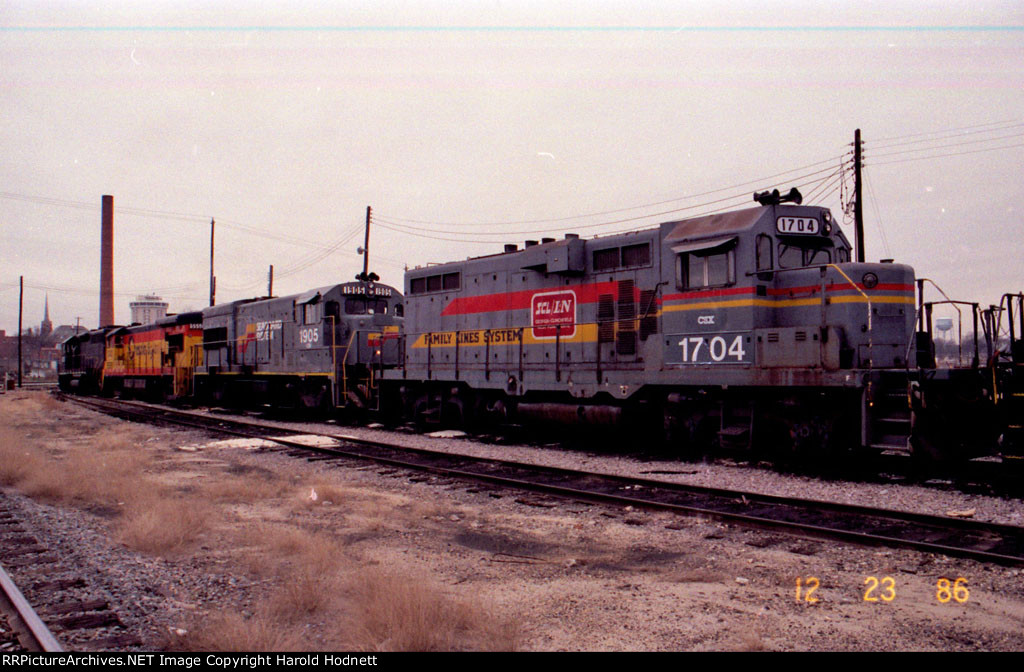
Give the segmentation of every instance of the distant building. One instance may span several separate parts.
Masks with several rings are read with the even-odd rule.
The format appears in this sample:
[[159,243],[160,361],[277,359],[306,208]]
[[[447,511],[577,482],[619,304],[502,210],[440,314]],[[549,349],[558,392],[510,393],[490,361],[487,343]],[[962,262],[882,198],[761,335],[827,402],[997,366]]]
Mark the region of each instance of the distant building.
[[152,323],[167,315],[168,303],[158,296],[137,296],[135,301],[130,303],[131,319],[131,323],[147,324]]
[[[86,326],[59,325],[55,329],[49,315],[47,297],[44,304],[44,316],[38,329],[27,327],[22,332],[22,367],[25,378],[49,379],[56,376],[61,349],[60,344],[74,334],[87,331]],[[0,330],[0,381],[5,370],[15,376],[18,369],[18,334],[10,335],[4,330]]]
[[53,325],[50,319],[48,309],[48,293],[45,298],[44,309],[44,320],[41,322],[39,335],[41,339],[45,341],[53,331]]

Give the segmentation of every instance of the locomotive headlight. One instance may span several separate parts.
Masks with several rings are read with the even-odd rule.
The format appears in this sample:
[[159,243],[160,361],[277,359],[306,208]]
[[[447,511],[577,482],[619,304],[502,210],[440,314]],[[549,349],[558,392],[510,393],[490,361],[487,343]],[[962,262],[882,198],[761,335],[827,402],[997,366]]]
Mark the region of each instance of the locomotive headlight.
[[869,272],[864,275],[862,279],[862,283],[864,287],[868,289],[872,289],[877,286],[878,282],[878,278],[876,274]]
[[832,230],[832,225],[827,220],[823,225],[822,229],[823,235],[827,236],[831,234]]

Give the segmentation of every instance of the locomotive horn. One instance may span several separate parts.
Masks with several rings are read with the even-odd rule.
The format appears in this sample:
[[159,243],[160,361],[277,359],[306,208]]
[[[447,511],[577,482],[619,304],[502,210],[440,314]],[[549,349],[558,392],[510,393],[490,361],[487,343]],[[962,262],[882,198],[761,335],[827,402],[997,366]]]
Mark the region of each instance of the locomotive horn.
[[781,195],[777,188],[771,191],[755,192],[753,196],[754,200],[760,204],[765,206],[770,205],[776,205],[785,202],[792,202],[798,205],[802,204],[802,196],[797,188],[793,187],[786,195]]

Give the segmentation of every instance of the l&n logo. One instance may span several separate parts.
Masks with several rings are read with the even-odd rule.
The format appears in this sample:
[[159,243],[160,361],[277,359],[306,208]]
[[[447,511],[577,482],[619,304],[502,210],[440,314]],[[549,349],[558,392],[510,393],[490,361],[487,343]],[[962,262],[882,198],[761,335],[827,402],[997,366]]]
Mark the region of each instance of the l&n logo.
[[538,338],[569,338],[575,335],[576,325],[576,296],[574,291],[570,290],[540,293],[532,295],[531,308],[531,324],[533,328],[533,337]]

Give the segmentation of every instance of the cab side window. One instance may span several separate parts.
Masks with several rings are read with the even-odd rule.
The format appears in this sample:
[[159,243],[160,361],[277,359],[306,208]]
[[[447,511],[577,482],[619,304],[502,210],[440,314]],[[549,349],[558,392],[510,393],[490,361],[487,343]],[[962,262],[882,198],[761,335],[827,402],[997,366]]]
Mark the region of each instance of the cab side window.
[[826,248],[810,247],[806,248],[788,245],[785,243],[779,243],[779,263],[781,268],[796,268],[817,265],[821,265],[831,263],[832,258],[830,249]]
[[830,250],[826,248],[821,248],[817,249],[809,249],[805,251],[806,266],[827,264],[831,263],[831,257]]
[[763,234],[759,234],[756,239],[756,271],[767,271],[773,269],[773,262],[772,251],[773,247],[771,235]]
[[801,248],[789,245],[780,242],[778,252],[779,264],[780,268],[797,268],[803,266],[803,257]]
[[320,302],[304,304],[303,311],[303,323],[307,325],[317,324],[321,321],[323,305]]
[[680,289],[697,289],[730,285],[735,283],[735,252],[732,248],[724,251],[717,249],[680,254],[677,263],[677,284]]

